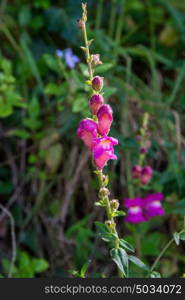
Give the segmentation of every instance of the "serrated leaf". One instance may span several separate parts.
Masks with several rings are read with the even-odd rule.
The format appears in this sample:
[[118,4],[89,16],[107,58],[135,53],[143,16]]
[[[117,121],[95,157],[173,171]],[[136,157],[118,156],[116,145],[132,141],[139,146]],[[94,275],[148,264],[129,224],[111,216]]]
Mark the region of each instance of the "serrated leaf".
[[113,248],[110,253],[111,255],[112,260],[114,261],[120,270],[124,275],[125,276],[126,276],[128,268],[128,256],[125,250],[124,250],[120,248],[116,249],[118,248]]
[[129,243],[123,239],[120,239],[120,247],[124,248],[132,252],[136,251],[135,250],[133,246]]
[[148,266],[144,263],[138,258],[134,256],[129,255],[129,260],[139,267],[139,268],[143,269],[147,271],[149,270]]

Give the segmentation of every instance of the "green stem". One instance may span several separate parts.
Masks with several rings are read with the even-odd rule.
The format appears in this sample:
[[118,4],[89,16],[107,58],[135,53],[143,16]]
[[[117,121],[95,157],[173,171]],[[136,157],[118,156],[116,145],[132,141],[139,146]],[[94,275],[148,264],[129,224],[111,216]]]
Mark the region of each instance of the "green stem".
[[83,32],[85,45],[86,51],[85,50],[86,56],[86,63],[87,61],[88,68],[90,79],[91,81],[93,78],[93,71],[91,62],[91,58],[90,54],[89,45],[87,37],[86,23],[84,26]]
[[150,270],[152,272],[155,268],[161,258],[166,251],[174,241],[174,238],[172,238],[162,250],[159,255],[154,262]]
[[[174,236],[166,245],[161,251],[159,255],[154,262],[150,270],[151,273],[153,271],[160,260],[162,256],[163,256],[166,251],[171,245],[174,241]],[[183,230],[179,232],[179,235],[185,232],[185,230]]]
[[[116,224],[113,216],[113,212],[110,205],[110,201],[108,196],[106,196],[103,198],[105,205],[106,212],[107,218],[107,220],[110,221],[113,226],[112,226],[110,231],[115,234],[117,238],[114,243],[115,247],[115,248],[119,248],[119,238],[116,228]],[[103,178],[105,176],[102,171],[98,171],[97,174],[99,180],[100,188],[100,189],[104,187]]]

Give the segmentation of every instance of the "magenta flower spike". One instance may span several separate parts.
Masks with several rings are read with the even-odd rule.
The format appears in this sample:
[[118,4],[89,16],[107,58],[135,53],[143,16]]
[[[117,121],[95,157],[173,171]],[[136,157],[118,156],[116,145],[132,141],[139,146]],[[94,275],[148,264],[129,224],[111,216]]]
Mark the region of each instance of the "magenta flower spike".
[[97,92],[101,91],[101,90],[103,87],[103,77],[97,76],[95,76],[92,80],[92,86],[93,90],[97,91]]
[[138,165],[136,165],[132,167],[132,177],[136,179],[139,179],[141,177],[142,167]]
[[117,157],[114,153],[114,146],[118,144],[118,140],[114,138],[106,136],[105,136],[101,138],[95,138],[93,141],[93,148],[92,148],[94,160],[96,165],[99,170],[103,169],[103,168],[110,159],[115,160],[117,159]]
[[87,147],[91,150],[93,146],[93,141],[97,136],[97,124],[96,122],[92,120],[87,118],[87,119],[82,120],[79,125],[79,127],[77,131],[77,135],[81,138]]
[[161,201],[163,200],[164,196],[162,193],[155,193],[147,196],[143,199],[143,203],[144,205],[146,218],[149,219],[156,216],[161,216],[165,214],[165,212],[162,206]]
[[89,103],[90,107],[90,109],[93,115],[96,115],[99,109],[102,105],[104,102],[104,101],[103,97],[99,94],[96,94],[92,96]]
[[98,132],[103,136],[108,134],[110,130],[111,125],[113,120],[113,116],[112,107],[111,109],[110,105],[105,104],[101,106],[97,113],[98,121]]
[[142,168],[140,179],[142,184],[146,185],[147,184],[151,181],[153,174],[153,169],[149,166],[145,166],[144,168],[143,166],[143,170]]
[[145,216],[144,218],[142,203],[142,199],[138,197],[139,198],[125,199],[124,204],[127,209],[128,207],[127,216],[125,217],[125,221],[129,223],[140,223],[146,221]]

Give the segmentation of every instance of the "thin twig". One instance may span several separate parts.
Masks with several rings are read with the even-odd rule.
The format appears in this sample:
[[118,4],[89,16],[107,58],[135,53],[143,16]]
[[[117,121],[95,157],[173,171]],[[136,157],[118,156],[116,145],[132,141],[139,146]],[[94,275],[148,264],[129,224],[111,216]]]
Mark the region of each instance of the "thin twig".
[[12,254],[11,263],[8,275],[8,278],[11,278],[12,276],[13,268],[15,264],[16,258],[16,243],[15,228],[15,224],[14,219],[10,211],[5,207],[1,204],[0,203],[0,207],[4,213],[8,216],[10,220],[11,230],[12,247]]

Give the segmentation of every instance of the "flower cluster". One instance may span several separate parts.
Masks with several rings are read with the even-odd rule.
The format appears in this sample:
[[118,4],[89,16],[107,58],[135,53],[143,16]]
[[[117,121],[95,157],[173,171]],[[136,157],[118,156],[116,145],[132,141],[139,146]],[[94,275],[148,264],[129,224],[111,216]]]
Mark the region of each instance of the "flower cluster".
[[140,153],[138,165],[134,165],[132,169],[132,176],[135,180],[136,178],[140,184],[147,185],[151,181],[153,174],[153,169],[149,166],[148,165],[143,167],[143,163],[145,158],[148,151],[151,146],[151,142],[149,138],[150,137],[150,133],[148,130],[148,125],[149,117],[148,113],[145,113],[143,118],[143,122],[142,126],[140,130],[140,133],[136,138],[139,143],[140,149]]
[[118,140],[112,137],[108,136],[113,119],[113,114],[112,109],[109,104],[104,104],[104,100],[102,95],[100,93],[103,87],[103,78],[99,76],[95,76],[92,80],[91,85],[92,83],[93,94],[89,101],[90,109],[93,115],[93,119],[87,118],[80,122],[79,127],[77,131],[77,135],[82,139],[85,144],[93,154],[93,158],[96,166],[101,171],[103,168],[110,159],[115,160],[118,158],[114,153],[114,146],[118,144]]
[[139,223],[147,221],[153,217],[158,216],[163,216],[165,212],[162,206],[161,202],[165,196],[161,193],[153,193],[155,194],[150,194],[147,196],[143,198],[138,197],[138,198],[129,199],[125,199],[124,204],[127,209],[128,209],[127,214],[126,218],[125,216],[125,221],[131,223]]
[[153,174],[153,170],[150,166],[146,166],[142,167],[139,165],[135,165],[134,167],[133,165],[132,172],[132,176],[134,179],[138,179],[141,184],[146,185],[151,181]]

